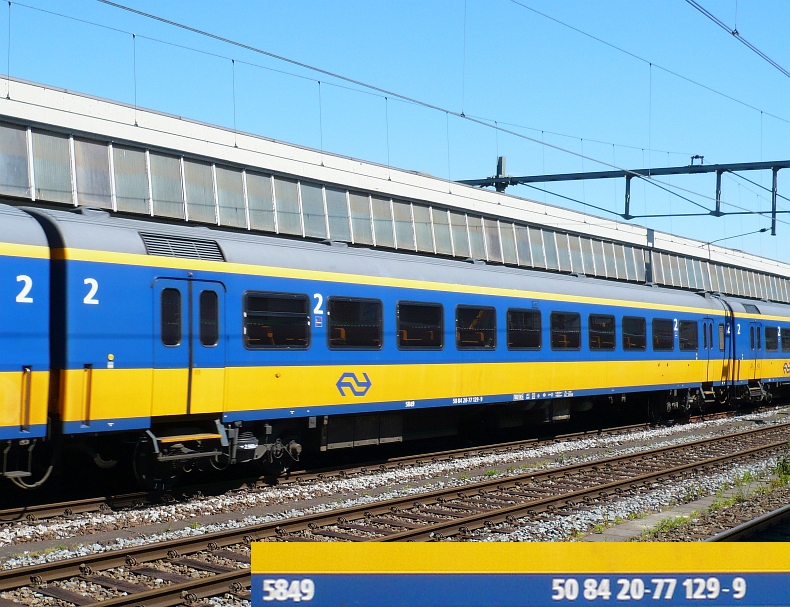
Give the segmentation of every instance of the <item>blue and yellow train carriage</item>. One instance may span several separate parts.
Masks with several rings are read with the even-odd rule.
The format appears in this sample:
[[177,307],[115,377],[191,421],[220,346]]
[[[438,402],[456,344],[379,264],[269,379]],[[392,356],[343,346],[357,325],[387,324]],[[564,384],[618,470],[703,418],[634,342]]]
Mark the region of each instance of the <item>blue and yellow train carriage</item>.
[[43,231],[36,221],[24,212],[4,205],[0,205],[0,452],[2,456],[2,475],[24,484],[31,473],[28,456],[47,435],[47,425],[49,378],[49,248]]
[[790,327],[787,305],[731,300],[706,294],[391,252],[112,217],[107,213],[83,209],[79,212],[31,210],[46,231],[53,253],[53,368],[60,371],[55,405],[62,434],[82,439],[97,461],[113,459],[118,432],[137,442],[135,460],[142,480],[161,473],[150,470],[204,458],[219,467],[236,460],[297,458],[303,444],[322,450],[404,440],[456,431],[459,413],[473,408],[493,413],[506,404],[508,422],[557,421],[600,404],[649,405],[657,417],[675,408],[686,410],[732,399],[766,399],[766,386],[785,382],[784,327]]

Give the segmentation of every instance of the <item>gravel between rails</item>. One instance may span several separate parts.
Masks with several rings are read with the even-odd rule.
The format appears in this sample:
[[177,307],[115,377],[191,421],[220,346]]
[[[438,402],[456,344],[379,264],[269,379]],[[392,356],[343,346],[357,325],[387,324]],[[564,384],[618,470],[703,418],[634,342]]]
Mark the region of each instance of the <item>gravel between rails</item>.
[[[506,452],[485,454],[382,471],[372,470],[347,478],[318,481],[305,485],[257,488],[244,492],[234,492],[221,496],[204,497],[181,503],[132,509],[114,513],[76,515],[70,518],[53,519],[37,524],[18,522],[0,526],[0,547],[18,548],[25,543],[46,540],[74,540],[84,537],[85,544],[74,547],[63,547],[39,553],[18,554],[5,559],[1,568],[9,568],[74,557],[179,537],[199,535],[228,528],[239,528],[250,524],[284,519],[356,505],[386,500],[397,496],[418,495],[426,491],[446,487],[461,487],[485,476],[500,475],[504,478],[527,468],[537,470],[625,454],[707,438],[732,431],[733,425],[774,424],[787,422],[786,411],[773,410],[727,419],[719,419],[610,436],[606,435],[538,445]],[[143,532],[140,536],[119,537],[99,543],[91,540],[94,533],[136,529]],[[225,520],[208,524],[187,523],[196,519],[204,520],[220,514],[225,515]],[[159,532],[147,533],[146,527],[159,524]],[[161,530],[162,524],[175,527],[181,523],[181,528]],[[505,472],[496,467],[512,469]]]

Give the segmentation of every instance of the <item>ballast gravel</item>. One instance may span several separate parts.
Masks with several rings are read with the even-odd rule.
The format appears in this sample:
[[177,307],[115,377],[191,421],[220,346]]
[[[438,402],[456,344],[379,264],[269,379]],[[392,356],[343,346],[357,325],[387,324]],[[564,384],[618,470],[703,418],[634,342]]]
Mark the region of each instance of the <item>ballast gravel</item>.
[[566,515],[559,513],[539,520],[519,519],[520,528],[515,532],[506,534],[498,533],[493,529],[486,535],[481,535],[475,539],[482,541],[523,541],[530,542],[565,541],[574,539],[580,534],[588,533],[598,525],[608,526],[619,520],[623,520],[649,512],[658,512],[671,505],[693,501],[706,496],[713,495],[723,487],[731,486],[746,473],[756,477],[767,477],[778,459],[773,457],[742,465],[735,466],[724,473],[717,473],[704,476],[696,475],[692,478],[675,482],[671,485],[661,484],[653,489],[614,499],[605,505],[593,506],[588,510]]
[[[4,569],[25,566],[169,540],[286,519],[405,496],[410,496],[441,488],[460,487],[491,476],[507,477],[534,470],[542,470],[634,453],[714,437],[734,431],[733,425],[748,423],[764,425],[787,423],[786,411],[771,410],[727,419],[719,419],[611,435],[595,436],[516,449],[407,466],[384,471],[372,470],[343,478],[331,478],[302,485],[294,484],[232,492],[221,496],[198,497],[182,502],[131,509],[108,513],[91,513],[37,523],[17,522],[4,524],[0,529],[0,547],[47,540],[71,540],[84,535],[86,543],[73,547],[58,547],[42,553],[30,552],[5,558],[0,566]],[[524,536],[539,539],[564,539],[561,528],[576,530],[584,527],[583,523],[572,524],[573,518],[564,517],[559,527],[548,525]],[[131,537],[120,536],[103,542],[91,541],[90,535],[101,532],[141,529],[159,524],[160,530]],[[672,491],[651,497],[640,496],[646,500],[636,511],[658,510],[677,496]],[[204,519],[229,514],[238,516],[221,522],[193,523],[185,527],[161,530],[161,525]],[[600,519],[623,515],[601,511]],[[301,501],[302,508],[292,506]],[[253,515],[248,512],[267,510]]]

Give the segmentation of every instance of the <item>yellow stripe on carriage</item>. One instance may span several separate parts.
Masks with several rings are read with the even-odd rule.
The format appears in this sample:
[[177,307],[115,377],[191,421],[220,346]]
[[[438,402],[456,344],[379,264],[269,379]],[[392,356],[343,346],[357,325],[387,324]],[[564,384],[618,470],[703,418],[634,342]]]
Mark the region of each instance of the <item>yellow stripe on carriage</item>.
[[0,242],[0,256],[19,257],[39,259],[50,259],[50,249],[46,246],[10,243]]
[[[200,369],[202,380],[192,385],[192,413],[216,413],[227,411],[281,410],[296,407],[313,407],[391,402],[404,404],[410,401],[565,391],[611,390],[656,387],[680,384],[697,385],[710,381],[724,381],[730,373],[729,364],[719,360],[664,360],[622,361],[516,362],[421,364],[229,367],[225,369]],[[93,369],[89,379],[83,368],[62,373],[63,422],[186,414],[187,369]],[[361,382],[366,374],[371,386],[364,395],[356,396],[349,388],[339,389],[337,384],[343,373],[353,373]],[[755,362],[735,361],[732,371],[738,380],[755,378]],[[764,377],[785,376],[778,371],[785,361],[761,362]],[[769,368],[772,375],[764,375]]]

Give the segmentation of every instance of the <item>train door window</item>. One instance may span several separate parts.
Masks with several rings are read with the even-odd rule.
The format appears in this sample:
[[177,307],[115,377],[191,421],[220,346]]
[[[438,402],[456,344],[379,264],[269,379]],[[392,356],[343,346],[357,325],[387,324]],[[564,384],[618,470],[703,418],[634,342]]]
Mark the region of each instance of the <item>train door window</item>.
[[703,324],[703,350],[707,350],[708,348],[708,342],[706,326],[707,325]]
[[383,325],[382,318],[382,303],[378,300],[344,298],[330,297],[328,301],[328,328],[329,344],[331,348],[381,349],[382,344]]
[[712,322],[708,327],[708,337],[709,337],[708,341],[708,345],[710,349],[713,349],[713,327]]
[[750,326],[750,349],[753,350],[755,349],[755,343],[754,326]]
[[217,292],[209,290],[205,290],[200,293],[199,302],[199,337],[201,345],[208,347],[216,346],[219,342],[219,302]]
[[681,351],[698,351],[698,323],[695,321],[680,321],[679,326],[679,346]]
[[774,352],[778,351],[778,341],[779,343],[778,327],[765,327],[765,346],[766,350]]
[[674,350],[674,344],[673,321],[670,319],[654,319],[652,322],[652,342],[654,351],[670,351]]
[[579,313],[574,313],[552,312],[550,317],[551,337],[551,347],[555,350],[576,350],[580,349],[581,334],[580,317]]
[[784,332],[782,331],[780,336],[781,340],[782,352],[786,352],[790,351],[790,328],[786,327]]
[[249,292],[244,295],[243,312],[244,327],[243,331],[245,348],[252,349],[288,348],[295,349],[307,348],[309,344],[310,326],[310,303],[307,295],[274,293]]
[[762,347],[761,341],[762,335],[762,327],[758,326],[756,329],[756,342],[757,346],[756,349],[761,351]]
[[588,320],[589,346],[589,350],[614,350],[616,341],[615,316],[607,315],[590,314]]
[[456,341],[458,349],[496,349],[496,316],[494,308],[466,306],[457,306],[456,311]]
[[182,302],[180,290],[173,288],[164,288],[161,293],[161,337],[162,343],[166,346],[177,346],[181,343],[182,335]]
[[541,313],[537,310],[513,309],[507,309],[507,333],[508,349],[513,350],[539,350],[541,347]]
[[644,351],[646,348],[646,320],[642,317],[633,317],[625,316],[622,320],[622,345],[624,350],[639,350]]
[[718,323],[718,341],[719,351],[724,351],[725,347],[725,327],[723,323]]
[[411,303],[399,302],[397,308],[397,344],[399,349],[441,349],[443,345],[443,309],[441,304],[425,303]]

